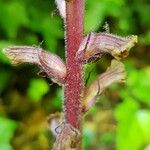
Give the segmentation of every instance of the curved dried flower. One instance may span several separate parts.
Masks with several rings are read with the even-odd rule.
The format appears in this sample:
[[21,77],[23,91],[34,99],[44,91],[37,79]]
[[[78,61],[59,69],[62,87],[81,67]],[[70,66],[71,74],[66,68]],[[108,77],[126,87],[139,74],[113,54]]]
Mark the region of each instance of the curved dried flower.
[[48,53],[48,52],[40,50],[38,56],[39,54],[39,61],[41,65],[40,65],[43,71],[47,73],[49,77],[50,76],[55,82],[55,79],[58,83],[61,82],[59,83],[64,83],[64,82],[66,75],[66,67],[62,60],[61,59],[61,58],[56,55]]
[[107,87],[113,83],[120,82],[124,82],[126,77],[125,69],[123,63],[120,62],[116,60],[112,60],[111,65],[106,71],[106,72],[99,76],[98,77],[92,84],[85,88],[83,99],[83,112],[86,112],[91,106],[95,104],[97,98]]
[[130,48],[132,48],[137,41],[137,36],[131,35],[132,36],[122,37],[107,33],[90,33],[89,35],[85,37],[81,43],[78,51],[76,56],[79,61],[83,63],[88,63],[93,62],[101,58],[103,54],[108,53],[112,55],[115,59],[119,60],[122,58],[123,58],[127,57],[129,52]]
[[62,125],[61,125],[64,119],[63,114],[61,112],[57,112],[53,114],[51,114],[49,115],[47,120],[48,124],[48,127],[51,132],[52,132],[55,137],[57,136],[58,132],[61,132],[58,130],[61,130]]
[[65,123],[62,123],[62,125],[60,133],[59,132],[56,138],[56,140],[53,147],[53,150],[76,150],[76,146],[79,140],[81,140],[81,136],[80,131],[75,128],[71,125],[67,123],[63,122]]
[[26,62],[38,64],[39,61],[38,56],[38,49],[37,47],[23,46],[11,46],[13,47],[8,47],[3,49],[3,51],[11,61],[12,64],[15,65],[16,65]]
[[12,46],[14,47],[10,47],[6,48],[3,50],[6,55],[8,56],[11,61],[11,63],[15,65],[23,63],[30,63],[38,65],[42,70],[41,71],[47,74],[47,76],[52,78],[53,79],[58,83],[63,84],[66,76],[66,67],[65,65],[59,56],[56,55],[43,50],[42,49],[38,47],[26,46]]

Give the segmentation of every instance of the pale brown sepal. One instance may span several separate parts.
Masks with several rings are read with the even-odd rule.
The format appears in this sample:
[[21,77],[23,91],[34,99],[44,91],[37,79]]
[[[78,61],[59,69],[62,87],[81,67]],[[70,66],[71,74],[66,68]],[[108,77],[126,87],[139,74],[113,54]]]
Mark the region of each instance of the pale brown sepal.
[[48,127],[49,130],[53,133],[54,137],[56,137],[59,131],[60,129],[61,131],[61,125],[64,119],[63,114],[64,113],[59,112],[55,112],[57,113],[51,114],[49,115],[47,119]]
[[107,87],[113,83],[120,82],[124,82],[126,77],[126,74],[124,66],[122,63],[116,60],[112,60],[111,65],[107,70],[106,72],[99,76],[98,77],[94,82],[85,88],[83,99],[83,112],[84,112],[88,111],[90,107],[96,103],[97,98]]
[[80,143],[81,138],[80,133],[79,131],[69,124],[65,123],[62,123],[62,128],[60,132],[60,134],[59,132],[56,138],[56,140],[53,147],[53,150],[76,150],[78,143],[79,141]]
[[13,65],[17,65],[23,63],[30,63],[35,64],[39,66],[42,72],[46,73],[48,77],[50,77],[59,84],[63,84],[65,82],[66,72],[66,67],[65,65],[59,56],[56,55],[48,52],[38,47],[26,46],[11,46],[13,47],[8,47],[3,50],[4,52],[8,57]]
[[137,36],[132,35],[130,36],[125,37],[117,36],[112,34],[106,33],[100,32],[102,33],[91,33],[83,39],[77,52],[76,57],[77,58],[79,62],[86,64],[87,63],[94,62],[102,57],[102,55],[108,53],[114,57],[115,59],[119,60],[128,56],[128,55],[130,48],[132,48],[137,41]]

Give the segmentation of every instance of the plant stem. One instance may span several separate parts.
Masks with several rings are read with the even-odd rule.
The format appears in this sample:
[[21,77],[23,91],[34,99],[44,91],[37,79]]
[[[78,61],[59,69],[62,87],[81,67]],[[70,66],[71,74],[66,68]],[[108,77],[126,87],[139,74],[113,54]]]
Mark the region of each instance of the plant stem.
[[66,123],[70,124],[74,127],[78,129],[80,129],[81,121],[81,95],[83,88],[84,83],[83,82],[83,69],[82,64],[79,63],[75,57],[81,41],[83,37],[83,28],[84,8],[84,1],[82,0],[66,0],[66,48],[66,56],[67,74],[65,86],[65,91],[64,95],[65,95],[64,105],[65,117]]

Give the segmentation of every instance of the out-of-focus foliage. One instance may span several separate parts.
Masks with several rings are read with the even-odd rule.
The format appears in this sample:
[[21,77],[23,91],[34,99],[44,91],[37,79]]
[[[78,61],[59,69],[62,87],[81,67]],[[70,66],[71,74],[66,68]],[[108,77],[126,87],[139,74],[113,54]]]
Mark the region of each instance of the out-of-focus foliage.
[[0,138],[1,136],[0,141],[0,149],[5,150],[11,150],[13,149],[10,143],[11,138],[12,139],[14,132],[16,128],[16,122],[9,119],[8,119],[1,117],[0,118],[0,132],[1,130],[0,134]]
[[117,149],[122,150],[131,149],[135,150],[142,149],[146,148],[150,143],[150,112],[148,108],[149,108],[150,104],[149,96],[150,84],[150,70],[149,68],[145,68],[138,71],[133,69],[129,74],[129,76],[127,80],[127,85],[126,89],[121,90],[120,95],[122,97],[123,101],[122,103],[118,105],[115,112],[117,121],[118,121],[117,132]]
[[27,93],[28,91],[28,95],[34,102],[35,100],[35,102],[40,100],[48,91],[49,90],[49,86],[45,80],[39,79],[32,79],[30,83],[30,86],[28,88]]
[[[56,84],[52,84],[51,79],[43,79],[37,75],[39,71],[37,67],[25,64],[18,67],[11,66],[9,61],[1,50],[8,45],[32,45],[40,46],[50,51],[58,54],[63,58],[65,57],[64,46],[64,27],[62,18],[57,14],[54,0],[22,0],[0,0],[0,116],[0,150],[42,150],[46,150],[50,149],[54,139],[47,129],[46,124],[46,119],[48,115],[57,111],[61,111],[61,106],[63,98],[62,91]],[[115,84],[108,89],[100,98],[97,103],[86,116],[83,125],[84,138],[83,141],[85,150],[136,150],[149,150],[150,148],[150,87],[150,69],[149,65],[150,53],[150,21],[149,17],[150,13],[150,4],[148,0],[86,0],[85,23],[85,33],[101,31],[105,31],[104,26],[106,21],[110,27],[110,32],[120,35],[124,35],[135,34],[139,36],[139,41],[137,45],[131,52],[125,63],[128,76],[126,84],[122,85]],[[96,78],[96,75],[102,73],[110,63],[110,56],[107,55],[95,64],[86,65],[85,70],[86,70],[85,77],[86,85]]]

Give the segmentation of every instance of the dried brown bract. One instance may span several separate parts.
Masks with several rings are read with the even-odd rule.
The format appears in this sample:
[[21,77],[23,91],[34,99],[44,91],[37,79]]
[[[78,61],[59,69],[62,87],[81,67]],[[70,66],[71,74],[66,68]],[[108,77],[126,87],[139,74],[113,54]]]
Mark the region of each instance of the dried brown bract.
[[76,150],[76,146],[78,142],[80,139],[80,132],[75,128],[69,124],[65,123],[63,123],[62,126],[62,128],[59,134],[57,135],[56,140],[54,145],[53,150]]
[[126,74],[125,69],[123,63],[120,62],[116,60],[112,60],[111,65],[107,70],[106,72],[97,77],[97,79],[95,81],[85,88],[83,99],[83,111],[85,112],[90,108],[91,108],[92,105],[95,104],[96,101],[98,96],[110,85],[113,83],[120,82],[124,82],[126,77]]
[[58,56],[54,54],[51,54],[45,51],[41,50],[41,52],[40,50],[38,54],[39,56],[39,61],[41,65],[40,65],[43,71],[47,73],[49,77],[50,76],[55,83],[56,80],[56,82],[61,84],[64,83],[66,75],[66,67],[61,58]]
[[102,55],[108,53],[114,57],[115,59],[119,60],[128,56],[128,51],[129,53],[130,48],[132,48],[137,41],[137,36],[132,35],[130,36],[125,37],[117,36],[112,34],[106,33],[90,33],[89,35],[85,37],[81,43],[77,53],[76,56],[76,57],[79,61],[83,63],[87,63],[94,62],[102,57]]
[[51,114],[49,115],[47,121],[49,130],[52,132],[55,137],[56,137],[59,131],[60,127],[60,126],[62,123],[64,119],[63,114],[64,113],[59,112],[55,112],[57,113]]
[[38,65],[40,67],[41,71],[42,72],[46,73],[48,77],[50,77],[55,81],[60,84],[63,84],[65,80],[66,74],[66,67],[65,65],[59,56],[56,55],[48,52],[38,47],[26,46],[15,46],[11,47],[8,47],[4,49],[4,53],[10,58],[12,64],[17,65],[23,63],[30,63]]

